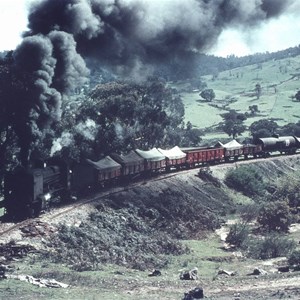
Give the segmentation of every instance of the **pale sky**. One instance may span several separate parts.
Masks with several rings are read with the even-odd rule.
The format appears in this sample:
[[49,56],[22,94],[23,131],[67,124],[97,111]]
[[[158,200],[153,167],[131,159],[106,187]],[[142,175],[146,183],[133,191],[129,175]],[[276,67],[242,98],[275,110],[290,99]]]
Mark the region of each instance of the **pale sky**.
[[[279,18],[270,20],[269,22],[262,24],[258,27],[246,30],[237,28],[233,29],[226,29],[220,36],[217,44],[211,49],[210,54],[221,56],[225,56],[233,54],[237,56],[241,56],[261,52],[271,52],[280,50],[295,46],[300,45],[300,0],[297,0],[291,10]],[[40,0],[0,0],[0,51],[7,50],[13,50],[21,41],[21,33],[26,29],[27,21],[28,3]]]
[[262,52],[273,52],[300,45],[300,18],[293,13],[288,13],[290,14],[283,15],[279,18],[270,20],[259,27],[254,28],[247,31],[237,29],[230,29],[223,31],[218,40],[218,44],[213,47],[210,52],[215,55],[222,56],[226,56],[234,53],[237,56],[242,56]]

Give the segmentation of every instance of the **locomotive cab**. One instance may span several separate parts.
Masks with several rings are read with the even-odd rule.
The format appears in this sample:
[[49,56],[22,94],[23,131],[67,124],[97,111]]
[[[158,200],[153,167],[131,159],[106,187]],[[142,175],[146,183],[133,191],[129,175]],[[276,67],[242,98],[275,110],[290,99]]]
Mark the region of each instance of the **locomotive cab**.
[[6,213],[5,219],[17,221],[31,217],[35,217],[39,215],[41,211],[46,209],[49,207],[49,203],[56,197],[61,197],[65,196],[68,189],[69,180],[68,179],[68,172],[66,167],[61,165],[51,165],[46,167],[27,170],[23,168],[19,168],[6,174],[4,180],[4,205]]

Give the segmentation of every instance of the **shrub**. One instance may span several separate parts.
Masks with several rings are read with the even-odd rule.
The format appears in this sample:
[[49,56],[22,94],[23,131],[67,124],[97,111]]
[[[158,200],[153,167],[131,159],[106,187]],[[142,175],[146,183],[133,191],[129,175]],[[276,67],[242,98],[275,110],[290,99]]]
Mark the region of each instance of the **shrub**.
[[287,232],[289,229],[289,227],[293,221],[293,216],[291,212],[290,208],[287,202],[283,201],[274,201],[276,202],[265,203],[263,207],[261,209],[257,220],[259,224],[263,226],[266,230],[272,231]]
[[297,173],[295,174],[289,174],[285,176],[280,178],[280,179],[276,184],[275,190],[272,194],[272,199],[275,200],[287,201],[290,207],[295,209],[295,213],[297,213],[297,209],[300,205],[299,180],[299,174]]
[[277,233],[273,233],[262,239],[252,239],[247,246],[247,250],[248,256],[258,259],[266,259],[279,257],[283,256],[287,256],[296,248],[296,243],[288,238]]
[[236,190],[242,193],[247,196],[253,196],[262,195],[265,191],[266,185],[261,174],[255,166],[241,166],[235,169],[232,169],[227,173],[225,178],[225,182],[227,186]]
[[53,249],[49,254],[54,261],[67,263],[73,269],[78,271],[93,270],[99,270],[102,264],[115,264],[141,270],[164,267],[168,262],[168,255],[180,255],[189,251],[186,247],[163,232],[159,230],[155,231],[151,228],[141,219],[126,209],[122,209],[115,211],[107,208],[107,212],[96,212],[91,214],[89,220],[82,222],[79,227],[70,227],[62,225],[55,236],[51,241]]
[[293,266],[298,269],[300,268],[300,250],[296,250],[292,252],[288,259],[289,264],[292,266]]
[[226,238],[226,242],[232,245],[239,247],[247,240],[249,233],[249,228],[247,225],[240,223],[236,223],[231,226],[230,229],[228,236]]
[[258,204],[256,203],[252,203],[250,204],[246,204],[241,206],[239,210],[239,212],[240,216],[244,223],[248,223],[254,220],[256,220],[258,215],[261,208],[262,207]]

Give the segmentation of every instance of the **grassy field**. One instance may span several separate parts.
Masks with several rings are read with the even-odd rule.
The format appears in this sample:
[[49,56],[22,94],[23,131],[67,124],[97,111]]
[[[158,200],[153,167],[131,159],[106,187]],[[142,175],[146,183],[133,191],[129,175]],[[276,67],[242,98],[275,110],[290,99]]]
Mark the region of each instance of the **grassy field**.
[[[259,65],[252,65],[231,70],[219,73],[218,77],[214,80],[211,75],[200,78],[207,83],[207,88],[213,89],[216,95],[215,100],[211,103],[204,102],[197,92],[189,91],[189,85],[185,82],[178,83],[174,85],[181,93],[185,107],[185,122],[190,121],[195,127],[203,129],[216,125],[223,120],[220,114],[225,112],[229,109],[234,109],[242,113],[249,112],[249,105],[257,105],[260,113],[253,117],[249,118],[244,122],[247,126],[251,125],[253,122],[263,118],[274,119],[281,126],[290,123],[297,123],[300,119],[300,102],[296,102],[291,98],[300,88],[300,56],[296,57],[270,61]],[[261,96],[258,100],[254,93],[255,86],[258,82],[262,88]],[[207,134],[211,138],[227,136],[219,133]],[[234,101],[227,101],[230,99],[234,99]]]
[[[245,285],[252,286],[262,279],[246,276],[256,267],[268,268],[266,264],[262,261],[236,256],[231,252],[222,250],[223,245],[219,237],[213,233],[203,240],[193,240],[183,241],[192,251],[187,255],[170,257],[170,263],[167,268],[161,269],[162,275],[155,277],[148,277],[150,271],[140,271],[114,265],[103,265],[99,271],[91,271],[77,272],[70,269],[65,265],[37,260],[33,257],[29,257],[24,261],[15,261],[14,266],[16,271],[14,273],[31,275],[36,278],[49,279],[54,278],[61,282],[69,284],[69,288],[42,288],[16,280],[0,280],[0,299],[18,300],[23,299],[79,300],[105,300],[120,299],[124,300],[135,299],[141,300],[158,299],[171,300],[182,299],[184,293],[198,286],[202,286],[206,294],[211,294],[214,289],[223,289],[238,286],[242,280]],[[199,280],[193,281],[180,280],[180,273],[197,267]],[[237,272],[237,276],[218,276],[218,270],[226,270],[232,272]],[[299,232],[292,234],[294,239],[299,239]],[[270,274],[265,278],[271,280],[273,276],[280,276]]]
[[[65,283],[70,284],[70,288],[62,289],[40,288],[25,282],[14,280],[0,280],[0,290],[1,294],[0,299],[8,299],[12,300],[23,299],[69,299],[78,300],[85,299],[89,300],[134,299],[181,299],[185,291],[193,288],[202,281],[206,281],[211,282],[216,275],[219,268],[229,269],[232,268],[238,268],[240,261],[233,262],[231,253],[221,250],[222,244],[219,238],[215,234],[211,234],[207,239],[198,241],[192,240],[183,242],[191,248],[190,254],[183,255],[179,257],[170,257],[170,264],[168,268],[161,270],[163,276],[153,277],[147,276],[151,270],[145,272],[124,268],[126,267],[105,265],[98,271],[94,271],[76,272],[71,270],[66,266],[56,264],[49,262],[37,260],[29,257],[24,262],[15,262],[17,273],[31,275],[37,278],[54,278],[59,281]],[[197,267],[200,281],[182,281],[179,277],[181,271],[188,270]]]

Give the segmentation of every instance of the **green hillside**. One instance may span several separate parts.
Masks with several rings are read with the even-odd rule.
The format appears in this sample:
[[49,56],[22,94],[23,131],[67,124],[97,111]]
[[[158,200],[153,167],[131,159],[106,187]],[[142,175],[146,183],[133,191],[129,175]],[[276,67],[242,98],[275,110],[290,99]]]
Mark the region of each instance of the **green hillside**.
[[[222,72],[221,71],[215,79],[212,75],[201,77],[201,80],[206,82],[208,88],[214,90],[216,97],[214,101],[209,103],[205,102],[199,95],[199,91],[193,91],[188,82],[176,83],[175,87],[179,90],[184,102],[185,108],[185,122],[189,121],[196,127],[202,129],[217,125],[223,118],[219,115],[230,109],[234,109],[242,113],[249,112],[249,105],[258,105],[259,113],[254,117],[249,118],[244,122],[248,127],[252,123],[262,118],[274,119],[281,126],[290,123],[295,123],[300,120],[300,102],[295,102],[291,97],[295,95],[300,86],[300,56],[278,60],[273,60],[260,64],[251,65]],[[258,83],[262,86],[262,92],[260,98],[255,95],[255,85]],[[209,138],[220,137],[227,137],[227,134],[217,133],[210,133]]]

